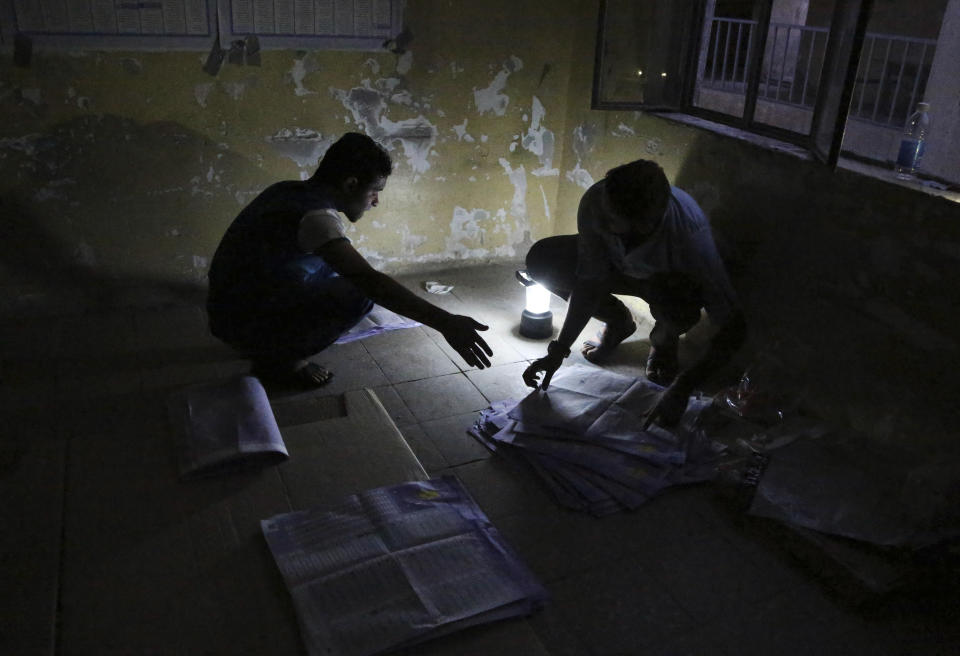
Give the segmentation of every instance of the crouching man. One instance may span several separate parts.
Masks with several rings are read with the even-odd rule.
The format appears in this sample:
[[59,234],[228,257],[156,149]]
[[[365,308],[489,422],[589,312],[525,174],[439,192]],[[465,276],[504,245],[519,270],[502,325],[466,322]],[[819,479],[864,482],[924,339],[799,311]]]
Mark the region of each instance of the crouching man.
[[469,366],[488,367],[491,348],[477,332],[488,327],[467,316],[454,315],[422,299],[385,274],[377,271],[355,250],[345,235],[341,213],[352,223],[361,219],[366,211],[376,206],[393,167],[388,153],[368,136],[348,132],[329,148],[312,177],[303,181],[283,181],[271,185],[246,206],[229,226],[216,251],[210,267],[207,307],[212,333],[252,361],[251,373],[265,381],[309,387],[327,384],[332,372],[306,359],[328,347],[363,318],[375,303],[438,330]]
[[[648,380],[666,388],[647,420],[671,427],[679,420],[695,387],[729,360],[746,338],[745,320],[713,239],[708,220],[696,202],[684,191],[670,185],[661,167],[653,161],[639,160],[614,168],[584,193],[578,209],[578,234],[544,238],[533,245],[526,258],[527,272],[534,280],[570,303],[558,339],[549,344],[546,356],[533,362],[522,375],[527,386],[545,389],[590,318],[595,317],[606,324],[597,337],[582,344],[581,352],[588,361],[601,364],[636,328],[630,311],[614,294],[637,296],[648,302],[655,324],[649,335],[651,346],[645,369]],[[704,357],[681,371],[678,359],[679,337],[699,322],[704,308],[717,330]]]

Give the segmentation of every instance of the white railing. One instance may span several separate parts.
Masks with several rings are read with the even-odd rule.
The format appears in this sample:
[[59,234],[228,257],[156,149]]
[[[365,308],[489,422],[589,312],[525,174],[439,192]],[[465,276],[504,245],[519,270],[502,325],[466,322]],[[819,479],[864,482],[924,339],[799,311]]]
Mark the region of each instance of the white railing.
[[[901,126],[923,95],[936,47],[936,40],[912,38],[867,32],[850,110],[850,117],[886,126]],[[758,99],[808,109],[813,109],[819,86],[829,29],[784,23],[770,23],[765,52],[762,58]],[[697,82],[704,88],[745,95],[747,70],[756,42],[756,21],[730,18],[713,18],[702,76]]]

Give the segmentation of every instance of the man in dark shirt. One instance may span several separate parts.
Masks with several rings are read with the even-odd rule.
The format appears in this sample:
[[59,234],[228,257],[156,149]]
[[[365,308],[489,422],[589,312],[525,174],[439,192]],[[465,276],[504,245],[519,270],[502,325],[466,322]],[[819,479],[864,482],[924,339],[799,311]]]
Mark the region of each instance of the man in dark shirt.
[[[527,271],[532,278],[569,302],[568,312],[557,340],[550,343],[547,355],[531,364],[522,376],[529,386],[547,389],[551,378],[592,315],[606,323],[597,340],[587,341],[580,350],[588,361],[600,363],[637,328],[629,310],[614,294],[637,296],[647,301],[656,322],[650,334],[651,349],[646,368],[648,379],[667,388],[648,419],[668,426],[677,423],[695,386],[725,363],[745,339],[745,322],[734,292],[716,248],[707,219],[697,203],[683,190],[670,186],[662,169],[654,161],[638,160],[615,168],[585,192],[578,210],[578,234],[546,238],[534,244],[527,256]],[[680,335],[699,322],[702,307],[718,329],[704,358],[681,372],[677,352]]]
[[376,207],[393,165],[387,152],[366,135],[348,132],[329,148],[313,176],[303,181],[283,181],[270,186],[243,209],[228,229],[214,255],[209,272],[208,310],[211,332],[253,361],[251,372],[262,379],[312,386],[324,385],[333,374],[307,358],[325,349],[363,318],[375,303],[438,330],[469,365],[484,368],[493,352],[477,332],[488,327],[467,316],[453,315],[422,299],[385,274],[377,271],[355,250],[344,233],[341,213],[352,223],[358,221],[369,208]]

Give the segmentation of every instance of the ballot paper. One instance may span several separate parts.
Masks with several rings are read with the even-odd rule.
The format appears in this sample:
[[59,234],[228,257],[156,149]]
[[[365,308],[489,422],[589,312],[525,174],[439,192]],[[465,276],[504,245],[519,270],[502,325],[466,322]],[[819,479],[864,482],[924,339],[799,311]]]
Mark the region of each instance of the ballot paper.
[[499,401],[483,412],[469,432],[493,451],[534,472],[563,506],[600,515],[637,507],[669,486],[705,480],[715,475],[714,465],[724,449],[723,445],[709,439],[699,424],[700,415],[713,401],[708,397],[692,396],[677,427],[668,430],[656,424],[642,428],[646,418],[656,405],[663,388],[644,379],[626,376],[584,365],[575,365],[559,369],[547,391],[536,390],[520,401]]
[[369,490],[351,496],[335,507],[285,513],[260,522],[266,539],[292,598],[308,653],[335,656],[365,656],[413,644],[480,623],[530,614],[544,604],[547,594],[454,477],[446,477]]
[[339,344],[344,344],[384,332],[420,326],[419,322],[404,317],[376,304],[373,309],[356,325],[335,341]]
[[169,397],[167,404],[168,414],[178,439],[178,455],[180,475],[184,478],[203,476],[254,466],[275,464],[287,458],[288,454],[265,391],[258,379],[250,376],[238,376],[225,381],[192,386],[176,392]]
[[890,547],[923,548],[960,537],[960,490],[957,483],[960,478],[960,459],[942,454],[935,456],[878,441],[847,429],[838,429],[819,439],[799,439],[770,453],[748,513],[819,532]]

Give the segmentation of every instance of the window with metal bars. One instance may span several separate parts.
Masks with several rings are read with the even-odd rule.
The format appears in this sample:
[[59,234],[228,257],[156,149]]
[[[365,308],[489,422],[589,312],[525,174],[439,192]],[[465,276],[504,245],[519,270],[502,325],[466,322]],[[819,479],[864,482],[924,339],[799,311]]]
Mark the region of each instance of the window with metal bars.
[[945,137],[960,128],[960,111],[950,99],[950,82],[960,78],[960,53],[956,42],[960,31],[960,0],[759,0],[602,0],[594,79],[594,107],[600,109],[637,109],[690,114],[803,146],[833,166],[843,156],[889,165],[895,157],[903,126],[920,101],[932,102],[935,126],[930,139],[941,138],[938,157],[935,141],[928,150],[927,177],[960,183],[960,164],[952,153],[959,149]]

